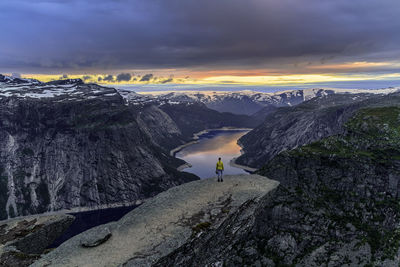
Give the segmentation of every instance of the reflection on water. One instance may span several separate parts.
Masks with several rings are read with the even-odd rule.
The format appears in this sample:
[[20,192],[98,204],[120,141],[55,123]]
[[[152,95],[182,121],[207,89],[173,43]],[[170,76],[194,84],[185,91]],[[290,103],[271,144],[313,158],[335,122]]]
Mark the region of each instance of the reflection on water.
[[240,148],[237,144],[237,140],[242,136],[248,132],[248,130],[214,130],[202,135],[201,135],[198,143],[189,146],[180,151],[176,155],[176,157],[180,158],[191,164],[193,166],[184,170],[195,174],[201,178],[207,178],[215,176],[215,166],[219,156],[221,157],[225,168],[224,174],[243,174],[247,172],[239,168],[231,167],[229,163],[231,159],[240,155]]

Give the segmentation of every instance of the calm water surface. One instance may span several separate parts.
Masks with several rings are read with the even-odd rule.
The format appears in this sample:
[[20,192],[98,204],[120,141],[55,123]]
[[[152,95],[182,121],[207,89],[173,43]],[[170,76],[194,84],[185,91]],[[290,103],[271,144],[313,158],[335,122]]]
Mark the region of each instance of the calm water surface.
[[248,132],[248,130],[214,130],[200,136],[199,137],[199,142],[183,149],[176,154],[176,157],[184,160],[192,165],[192,167],[184,169],[184,171],[193,173],[203,179],[215,176],[215,166],[219,156],[221,157],[224,164],[224,174],[246,174],[247,172],[239,168],[231,167],[229,163],[231,159],[240,155],[240,148],[237,144],[237,140],[242,136]]

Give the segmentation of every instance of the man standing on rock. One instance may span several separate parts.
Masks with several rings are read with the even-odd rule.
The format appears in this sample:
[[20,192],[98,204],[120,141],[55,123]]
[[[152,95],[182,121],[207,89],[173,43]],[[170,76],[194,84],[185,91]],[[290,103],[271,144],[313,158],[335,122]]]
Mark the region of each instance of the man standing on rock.
[[218,177],[218,182],[223,182],[223,178],[222,177],[224,169],[224,166],[222,160],[221,162],[221,158],[219,158],[217,163],[216,166],[216,173]]

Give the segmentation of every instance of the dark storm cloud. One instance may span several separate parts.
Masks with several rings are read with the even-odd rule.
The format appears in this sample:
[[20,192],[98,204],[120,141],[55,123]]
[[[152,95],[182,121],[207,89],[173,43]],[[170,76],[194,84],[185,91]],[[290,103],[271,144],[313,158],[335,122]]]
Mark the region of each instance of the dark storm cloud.
[[161,83],[163,84],[172,82],[174,80],[171,78],[167,78],[169,79],[162,80]]
[[103,77],[103,81],[112,82],[116,81],[115,80],[113,75],[109,74],[110,75],[105,75],[107,76]]
[[0,38],[0,70],[43,70],[54,71],[90,69],[98,70],[148,68],[195,67],[213,68],[231,66],[253,66],[259,64],[294,63],[311,61],[325,63],[330,61],[351,60],[386,60],[399,58],[400,28],[400,0],[334,0],[247,0],[184,0],[121,0],[117,1],[101,0],[1,0],[0,5],[0,17],[2,31]]
[[153,74],[146,74],[142,76],[140,80],[141,81],[149,81],[153,78]]
[[125,81],[130,81],[132,77],[132,75],[128,73],[121,73],[119,74],[118,74],[116,79],[118,82]]

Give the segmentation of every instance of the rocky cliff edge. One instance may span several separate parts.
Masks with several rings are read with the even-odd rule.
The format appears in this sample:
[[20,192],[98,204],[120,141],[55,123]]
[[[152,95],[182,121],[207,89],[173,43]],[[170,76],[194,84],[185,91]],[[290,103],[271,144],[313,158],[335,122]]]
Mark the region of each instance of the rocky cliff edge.
[[239,207],[257,202],[270,191],[277,187],[279,183],[259,175],[239,175],[235,176],[224,176],[224,183],[217,183],[215,178],[191,182],[172,188],[150,199],[118,221],[96,227],[72,238],[36,262],[31,266],[149,266],[192,239],[220,226],[226,218],[235,213]]

